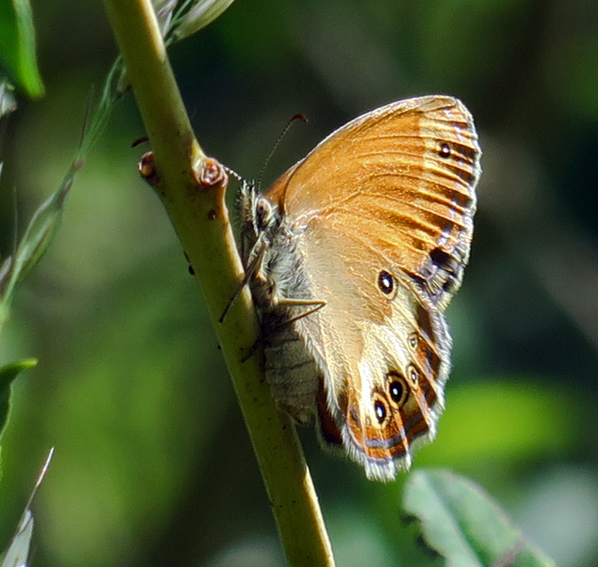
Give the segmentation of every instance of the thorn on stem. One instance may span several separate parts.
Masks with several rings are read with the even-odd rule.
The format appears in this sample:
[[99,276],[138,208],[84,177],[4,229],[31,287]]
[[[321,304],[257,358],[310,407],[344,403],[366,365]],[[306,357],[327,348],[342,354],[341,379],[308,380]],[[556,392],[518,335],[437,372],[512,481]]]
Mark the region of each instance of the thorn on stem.
[[155,165],[154,156],[153,152],[148,152],[143,155],[138,163],[138,170],[143,179],[150,185],[155,188],[160,182],[160,178],[157,172]]
[[197,180],[203,187],[208,188],[219,186],[226,186],[228,183],[228,176],[224,166],[214,158],[206,158],[201,165],[201,170],[196,173]]

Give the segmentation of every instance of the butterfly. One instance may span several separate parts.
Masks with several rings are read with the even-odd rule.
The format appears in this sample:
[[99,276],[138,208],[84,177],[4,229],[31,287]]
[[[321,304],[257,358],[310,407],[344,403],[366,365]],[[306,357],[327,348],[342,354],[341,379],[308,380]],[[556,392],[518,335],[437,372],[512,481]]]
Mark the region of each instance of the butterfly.
[[426,96],[394,102],[358,117],[325,138],[307,156],[289,169],[262,196],[253,184],[244,183],[239,198],[243,263],[260,322],[267,380],[277,404],[300,423],[308,423],[315,416],[321,440],[363,466],[367,478],[388,481],[411,466],[414,447],[434,439],[439,416],[444,408],[444,386],[449,374],[451,338],[443,312],[461,283],[470,252],[481,152],[471,114],[459,100],[446,96]]

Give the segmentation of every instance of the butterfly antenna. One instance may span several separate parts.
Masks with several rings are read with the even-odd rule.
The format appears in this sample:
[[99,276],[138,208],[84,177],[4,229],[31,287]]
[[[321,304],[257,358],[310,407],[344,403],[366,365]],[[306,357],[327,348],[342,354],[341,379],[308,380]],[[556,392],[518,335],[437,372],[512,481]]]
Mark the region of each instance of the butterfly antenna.
[[259,190],[264,173],[268,164],[281,141],[295,121],[300,120],[304,122],[308,122],[307,117],[303,114],[295,114],[288,122],[285,126],[277,139],[273,145],[260,171],[257,181],[256,186]]
[[238,181],[242,183],[246,181],[243,177],[234,170],[225,165],[224,168],[227,174],[233,177]]

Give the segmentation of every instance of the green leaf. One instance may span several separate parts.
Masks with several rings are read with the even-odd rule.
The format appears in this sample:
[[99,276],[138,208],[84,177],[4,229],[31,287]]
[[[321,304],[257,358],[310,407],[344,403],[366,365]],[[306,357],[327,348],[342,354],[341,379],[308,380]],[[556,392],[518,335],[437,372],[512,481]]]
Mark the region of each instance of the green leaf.
[[405,510],[420,522],[424,539],[427,545],[446,559],[446,565],[450,567],[554,567],[554,563],[524,538],[522,534],[511,522],[494,501],[475,483],[448,471],[420,470],[411,475],[405,487],[404,504]]
[[10,409],[10,392],[12,383],[21,372],[29,368],[36,366],[37,362],[35,359],[26,359],[5,366],[0,369],[0,437],[8,420]]
[[44,93],[44,87],[39,72],[35,52],[35,37],[32,12],[29,0],[0,0],[0,57],[12,74],[14,79],[23,90],[32,98],[41,97]]

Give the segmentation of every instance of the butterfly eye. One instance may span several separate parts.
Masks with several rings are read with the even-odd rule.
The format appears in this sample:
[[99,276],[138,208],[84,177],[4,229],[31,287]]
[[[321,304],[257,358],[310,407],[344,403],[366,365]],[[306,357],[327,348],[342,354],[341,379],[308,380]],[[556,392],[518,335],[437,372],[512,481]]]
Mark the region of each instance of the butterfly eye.
[[440,143],[439,146],[438,153],[440,157],[445,159],[450,157],[451,153],[451,149],[448,143]]
[[257,201],[256,208],[256,212],[261,216],[265,216],[269,211],[271,207],[269,201],[268,202],[265,198],[261,198]]
[[271,223],[273,208],[272,204],[264,197],[260,197],[257,201],[255,205],[255,214],[257,222],[258,228],[264,229],[268,227]]
[[379,423],[381,424],[385,421],[387,414],[385,403],[378,399],[374,403],[374,408],[376,417]]
[[388,295],[392,294],[395,288],[393,276],[389,272],[382,270],[378,276],[378,287],[384,294]]

